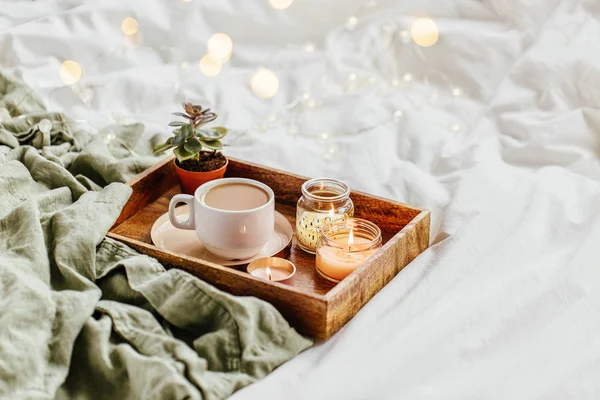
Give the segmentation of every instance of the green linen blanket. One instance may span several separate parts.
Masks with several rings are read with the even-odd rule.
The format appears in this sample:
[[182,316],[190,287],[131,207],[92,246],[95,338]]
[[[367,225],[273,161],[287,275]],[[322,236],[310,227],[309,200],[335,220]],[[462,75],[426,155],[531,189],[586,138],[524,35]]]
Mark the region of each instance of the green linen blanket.
[[267,374],[279,365],[311,345],[310,341],[297,334],[271,305],[254,298],[231,296],[180,270],[167,270],[157,261],[105,236],[132,191],[123,183],[158,160],[149,155],[154,141],[142,140],[143,125],[113,126],[95,135],[74,129],[74,124],[63,114],[46,112],[42,101],[23,85],[0,73],[0,398],[23,399],[73,398],[140,399],[220,399]]

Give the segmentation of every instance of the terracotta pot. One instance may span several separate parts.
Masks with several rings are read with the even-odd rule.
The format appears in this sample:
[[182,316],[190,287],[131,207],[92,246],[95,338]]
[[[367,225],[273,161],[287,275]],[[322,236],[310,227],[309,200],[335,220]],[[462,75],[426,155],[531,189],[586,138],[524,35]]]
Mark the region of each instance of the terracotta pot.
[[175,165],[175,169],[179,179],[182,193],[193,195],[195,191],[200,185],[213,180],[223,178],[228,165],[229,160],[226,158],[226,164],[220,168],[216,170],[205,172],[195,172],[186,170],[177,166],[176,159],[173,161]]

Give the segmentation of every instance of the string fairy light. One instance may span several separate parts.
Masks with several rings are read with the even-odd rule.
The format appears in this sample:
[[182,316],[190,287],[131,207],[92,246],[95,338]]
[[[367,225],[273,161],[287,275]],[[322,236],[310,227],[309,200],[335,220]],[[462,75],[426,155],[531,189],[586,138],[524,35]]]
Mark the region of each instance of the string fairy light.
[[214,58],[211,54],[206,54],[208,55],[203,56],[199,63],[199,67],[202,73],[206,76],[211,77],[215,76],[219,74],[222,68],[222,64],[219,60]]
[[351,16],[347,21],[345,26],[347,30],[352,31],[356,28],[358,22],[358,18],[355,16]]
[[462,127],[458,124],[454,123],[455,124],[450,125],[449,129],[454,132],[459,132],[461,128]]
[[232,54],[233,43],[231,39],[227,34],[223,33],[216,33],[208,40],[207,47],[207,51],[214,59],[219,61],[224,62],[230,59]]
[[[294,98],[279,111],[270,115],[255,127],[265,133],[273,123],[281,124],[290,136],[299,135],[299,127],[296,123],[297,114],[305,112],[310,113],[317,107],[327,103],[329,96],[338,96],[344,92],[383,82],[394,87],[403,87],[402,93],[408,98],[410,95],[408,83],[419,80],[427,81],[427,75],[432,73],[442,75],[439,71],[420,72],[415,76],[408,72],[395,69],[391,78],[381,71],[370,72],[366,71],[352,72],[344,77],[344,73],[335,69],[333,64],[328,64],[329,71],[318,77],[317,86],[313,86],[299,96]],[[420,47],[429,47],[438,43],[440,33],[436,23],[430,18],[415,18],[409,26],[404,25],[399,21],[391,21],[378,27],[379,31],[368,30],[377,33],[376,40],[381,41],[373,49],[382,50],[382,43],[390,44],[394,41],[412,46],[415,55],[424,60],[426,51],[421,52]],[[200,60],[192,59],[181,62],[181,69],[187,69],[196,62],[204,76],[215,76],[221,73],[224,63],[232,57],[233,41],[226,33],[215,33],[207,42],[207,52]],[[279,92],[279,79],[273,70],[261,66],[252,74],[249,84],[253,94],[262,99],[270,99]],[[82,66],[75,61],[67,60],[61,65],[60,72],[61,79],[75,91],[75,85],[82,77],[84,72]],[[353,12],[341,26],[348,31],[355,31],[359,23],[363,21],[363,12],[378,5],[375,0],[370,0]],[[121,23],[121,32],[125,35],[124,42],[140,35],[140,25],[134,17],[125,17]],[[338,153],[330,140],[331,134],[326,131],[312,137],[324,145],[324,151],[328,158]],[[359,130],[354,133],[360,133],[377,127],[384,123],[402,118],[406,110],[392,108],[387,118],[376,125]],[[318,46],[312,42],[301,42],[287,47],[307,53],[314,53]],[[273,9],[284,10],[292,6],[293,0],[268,0]],[[444,78],[453,97],[463,96],[462,88],[452,85],[451,81]],[[460,132],[464,127],[455,122],[444,127],[454,132]],[[83,102],[89,105],[90,96],[86,96],[86,89],[76,91]],[[438,92],[433,91],[430,95],[431,102],[438,98]],[[421,103],[415,104],[414,98],[412,102],[418,110]],[[264,63],[268,65],[275,63],[271,60]],[[177,91],[181,86],[179,83],[175,83]],[[189,4],[193,0],[180,0]],[[422,101],[428,101],[425,96]]]
[[436,23],[430,18],[418,18],[414,20],[411,26],[411,35],[414,42],[420,46],[425,47],[429,47],[434,45],[438,40],[439,36],[439,32]]
[[283,10],[289,8],[293,2],[293,0],[269,0],[269,2],[273,8],[279,10]]
[[271,98],[275,96],[279,88],[279,82],[277,76],[273,71],[269,69],[264,67],[259,67],[255,72],[252,77],[250,81],[250,86],[255,95],[263,99],[267,99]]
[[42,133],[46,134],[50,134],[50,133],[52,129],[52,123],[50,120],[46,119],[42,119],[38,124],[38,128]]
[[410,40],[410,35],[408,31],[406,30],[401,30],[399,34],[401,39],[401,42],[405,44],[409,43],[411,39]]
[[59,74],[61,79],[65,84],[70,85],[74,84],[79,81],[83,73],[83,70],[80,64],[75,61],[71,60],[65,60],[61,65],[59,70]]
[[132,36],[136,34],[138,32],[139,28],[138,22],[132,17],[126,17],[122,22],[121,27],[122,33],[128,36]]

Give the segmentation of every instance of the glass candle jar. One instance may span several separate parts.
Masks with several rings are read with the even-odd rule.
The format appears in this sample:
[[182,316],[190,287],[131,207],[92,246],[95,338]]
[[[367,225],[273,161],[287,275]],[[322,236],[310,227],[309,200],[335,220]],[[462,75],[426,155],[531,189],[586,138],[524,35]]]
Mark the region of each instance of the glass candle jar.
[[316,270],[323,277],[334,282],[339,282],[361,265],[382,246],[382,238],[380,229],[372,222],[357,218],[349,218],[348,220],[329,223],[323,226],[317,243],[316,256]]
[[327,178],[316,178],[305,182],[302,186],[302,196],[297,203],[296,226],[296,235],[298,246],[302,249],[313,254],[315,253],[320,227],[326,223],[336,221],[342,221],[354,215],[354,206],[350,197],[350,190],[347,184],[340,180]]

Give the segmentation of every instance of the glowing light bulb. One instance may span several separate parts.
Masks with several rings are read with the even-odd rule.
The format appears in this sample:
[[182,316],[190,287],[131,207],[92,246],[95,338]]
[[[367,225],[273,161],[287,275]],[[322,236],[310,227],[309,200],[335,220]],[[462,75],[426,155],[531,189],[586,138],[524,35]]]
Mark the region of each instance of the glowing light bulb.
[[326,132],[325,132],[321,134],[321,138],[324,140],[327,140],[329,136],[330,135]]
[[429,47],[434,45],[438,40],[439,36],[439,32],[436,23],[432,19],[428,18],[418,18],[412,23],[411,30],[411,35],[414,42],[420,46],[425,47]]
[[412,75],[409,73],[405,73],[403,77],[404,81],[409,82],[413,79]]
[[103,141],[107,144],[111,142],[116,139],[116,135],[113,133],[108,133]]
[[213,58],[222,62],[229,60],[231,57],[233,44],[230,37],[224,33],[215,33],[209,40],[207,46],[208,52]]
[[121,28],[122,32],[126,35],[130,36],[135,35],[138,31],[139,27],[138,23],[135,19],[131,17],[127,17],[122,21]]
[[293,2],[293,0],[269,0],[269,2],[273,8],[280,10],[287,9]]
[[357,79],[357,75],[354,73],[350,73],[348,76],[348,80],[351,82],[355,81]]
[[346,25],[346,29],[351,31],[355,29],[357,25],[358,20],[356,16],[352,16],[347,20]]
[[408,31],[404,30],[403,29],[400,33],[401,41],[404,43],[408,43],[410,40],[410,35]]
[[206,76],[210,77],[215,76],[219,74],[222,68],[222,64],[220,60],[214,59],[209,53],[200,59],[199,67],[202,73]]
[[73,84],[79,81],[82,75],[82,68],[80,64],[74,61],[70,60],[65,60],[61,65],[59,72],[61,80],[66,84],[69,85]]
[[403,114],[402,110],[396,110],[394,113],[394,117],[397,119],[401,118],[403,115]]
[[47,119],[43,119],[38,123],[38,127],[40,131],[46,134],[50,134],[50,133],[52,129],[52,125],[53,125],[51,121]]
[[275,96],[278,91],[279,87],[279,82],[277,76],[274,72],[269,69],[264,67],[260,67],[253,75],[250,81],[250,85],[251,89],[257,97],[265,99],[271,98]]
[[459,124],[453,124],[450,126],[450,130],[454,132],[456,132],[460,131],[461,128]]
[[452,90],[452,92],[453,96],[457,97],[461,96],[462,92],[462,90],[460,88],[456,87],[455,86]]

